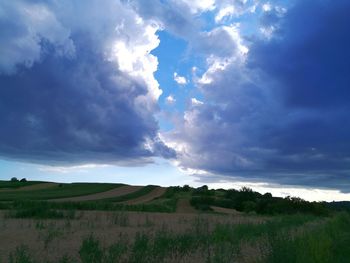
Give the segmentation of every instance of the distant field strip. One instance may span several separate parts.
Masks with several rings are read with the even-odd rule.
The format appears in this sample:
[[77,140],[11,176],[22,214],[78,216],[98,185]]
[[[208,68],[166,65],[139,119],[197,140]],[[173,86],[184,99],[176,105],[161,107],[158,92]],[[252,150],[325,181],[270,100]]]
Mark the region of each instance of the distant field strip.
[[59,185],[56,183],[38,183],[36,184],[28,185],[16,188],[8,188],[0,189],[0,192],[17,191],[15,192],[24,191],[40,190],[49,188],[54,187]]
[[123,195],[107,198],[100,199],[99,201],[105,201],[109,202],[118,203],[124,202],[129,200],[134,199],[147,194],[153,190],[157,186],[149,185],[147,186],[129,186],[129,187],[134,189],[137,188],[136,191],[133,191],[129,193]]
[[143,186],[132,186],[124,185],[126,186],[121,186],[107,191],[93,194],[74,197],[63,198],[50,200],[50,201],[67,202],[65,201],[74,202],[89,201],[105,199],[119,197],[133,193],[139,190]]
[[33,185],[45,183],[43,182],[38,181],[22,182],[17,181],[19,182],[4,181],[0,181],[0,189],[3,190],[17,189],[21,187],[25,187]]
[[0,201],[5,201],[28,200],[45,200],[63,198],[80,196],[93,194],[107,191],[123,185],[113,184],[81,183],[74,183],[72,184],[61,184],[47,188],[38,190],[22,191],[6,191],[0,192]]
[[129,205],[133,205],[145,203],[151,201],[156,198],[161,196],[166,192],[166,188],[157,186],[152,189],[147,193],[143,195],[133,199],[130,199],[122,203]]

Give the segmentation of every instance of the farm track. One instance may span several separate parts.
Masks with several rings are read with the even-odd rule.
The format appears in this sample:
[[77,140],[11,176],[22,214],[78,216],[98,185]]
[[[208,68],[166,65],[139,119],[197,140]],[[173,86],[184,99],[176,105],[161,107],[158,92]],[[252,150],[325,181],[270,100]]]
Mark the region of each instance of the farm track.
[[197,213],[198,211],[193,207],[191,205],[188,199],[179,199],[177,203],[177,206],[176,213]]
[[166,188],[162,187],[156,187],[155,189],[151,191],[151,192],[139,197],[124,202],[120,202],[128,205],[132,205],[145,203],[151,201],[156,198],[161,196],[166,192]]
[[62,198],[50,200],[50,201],[61,202],[71,202],[90,201],[99,200],[117,197],[129,194],[135,192],[143,187],[141,186],[133,186],[125,185],[127,186],[122,186],[106,191],[98,193],[88,195],[73,197]]

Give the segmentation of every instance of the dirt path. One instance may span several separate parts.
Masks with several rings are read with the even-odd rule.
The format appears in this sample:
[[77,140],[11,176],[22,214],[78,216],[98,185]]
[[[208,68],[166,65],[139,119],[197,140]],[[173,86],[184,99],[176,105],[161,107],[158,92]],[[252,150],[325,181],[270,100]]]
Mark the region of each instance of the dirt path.
[[235,215],[241,215],[242,213],[234,209],[225,208],[221,207],[211,206],[211,207],[215,212],[228,214]]
[[179,199],[177,203],[177,207],[176,212],[179,213],[197,213],[197,210],[193,207],[191,205],[188,199]]
[[25,186],[13,189],[9,188],[5,188],[0,190],[0,192],[8,192],[25,191],[40,190],[53,187],[59,185],[56,183],[38,183],[33,185]]
[[52,201],[56,201],[60,202],[65,201],[73,201],[73,202],[99,200],[109,198],[117,197],[132,193],[142,188],[142,186],[133,186],[125,185],[127,186],[122,186],[103,192],[88,195],[73,197],[64,198],[49,200]]
[[156,198],[161,196],[166,192],[166,188],[162,187],[157,187],[149,193],[134,199],[123,202],[122,203],[130,205],[145,203],[151,201]]

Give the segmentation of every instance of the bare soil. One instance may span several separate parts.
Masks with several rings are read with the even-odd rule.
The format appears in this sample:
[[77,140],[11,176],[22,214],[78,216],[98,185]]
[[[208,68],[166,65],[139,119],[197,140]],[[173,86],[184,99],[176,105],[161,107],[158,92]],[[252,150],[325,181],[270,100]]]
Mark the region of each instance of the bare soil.
[[188,199],[179,199],[177,203],[177,207],[176,212],[179,213],[198,213],[198,211],[193,207],[191,205]]
[[73,197],[64,198],[49,200],[52,201],[56,201],[60,202],[67,201],[73,201],[77,202],[84,201],[88,201],[99,200],[109,198],[117,197],[132,193],[142,188],[142,186],[132,186],[126,185],[128,186],[122,186],[103,192],[88,195]]

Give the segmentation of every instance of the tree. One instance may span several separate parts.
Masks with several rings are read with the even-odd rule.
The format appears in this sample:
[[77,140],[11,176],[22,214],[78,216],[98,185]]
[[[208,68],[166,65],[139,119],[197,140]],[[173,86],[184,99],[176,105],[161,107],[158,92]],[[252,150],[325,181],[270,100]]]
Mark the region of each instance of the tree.
[[186,184],[186,185],[183,186],[183,191],[187,192],[191,190],[190,186]]
[[26,178],[23,178],[19,181],[22,182],[27,182]]
[[18,179],[16,177],[12,177],[11,180],[11,182],[18,182]]

